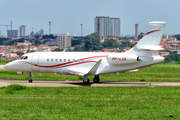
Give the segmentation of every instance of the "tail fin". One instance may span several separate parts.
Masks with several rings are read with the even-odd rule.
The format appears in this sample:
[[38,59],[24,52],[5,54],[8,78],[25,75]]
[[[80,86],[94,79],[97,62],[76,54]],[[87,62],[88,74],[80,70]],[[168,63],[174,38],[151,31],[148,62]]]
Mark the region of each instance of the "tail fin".
[[162,50],[164,49],[160,46],[159,46],[163,33],[166,23],[167,22],[161,22],[153,21],[155,22],[151,22],[148,24],[153,25],[153,27],[150,31],[146,33],[144,37],[138,42],[138,44],[128,51],[125,53],[129,53],[129,54],[137,52],[148,51],[155,51]]

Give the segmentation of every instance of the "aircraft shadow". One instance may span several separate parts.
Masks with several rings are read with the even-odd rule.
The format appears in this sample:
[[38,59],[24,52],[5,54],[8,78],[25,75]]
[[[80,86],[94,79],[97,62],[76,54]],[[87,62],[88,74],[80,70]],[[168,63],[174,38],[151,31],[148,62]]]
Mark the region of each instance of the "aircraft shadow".
[[151,83],[140,83],[136,82],[138,83],[133,82],[132,84],[132,82],[128,82],[114,81],[102,81],[98,83],[91,82],[87,84],[86,84],[82,82],[74,82],[62,83],[65,84],[69,84],[83,86],[90,86],[94,84],[101,84],[104,85],[102,84],[107,85],[138,85],[136,86],[141,85],[148,85]]

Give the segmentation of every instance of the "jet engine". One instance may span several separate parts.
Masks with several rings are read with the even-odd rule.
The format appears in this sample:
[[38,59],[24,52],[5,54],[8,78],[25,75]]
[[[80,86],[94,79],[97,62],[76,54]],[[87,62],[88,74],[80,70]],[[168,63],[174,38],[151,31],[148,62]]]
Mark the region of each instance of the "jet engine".
[[107,55],[107,59],[108,63],[113,64],[126,64],[135,63],[140,61],[139,56],[134,55],[130,54],[121,53],[117,54],[119,53],[111,53]]

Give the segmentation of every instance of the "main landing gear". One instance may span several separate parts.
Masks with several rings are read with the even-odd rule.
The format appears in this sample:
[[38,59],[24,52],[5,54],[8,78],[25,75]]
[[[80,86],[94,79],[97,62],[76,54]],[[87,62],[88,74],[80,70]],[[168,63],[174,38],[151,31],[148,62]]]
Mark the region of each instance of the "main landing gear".
[[83,82],[84,84],[88,84],[89,82],[88,75],[85,75],[83,78]]
[[32,83],[33,82],[32,78],[32,74],[33,73],[29,72],[29,83]]
[[95,75],[94,79],[93,80],[94,83],[99,83],[100,79],[99,80],[99,75]]
[[[90,82],[88,78],[88,75],[85,75],[83,78],[83,82],[84,84],[88,84]],[[94,83],[99,83],[100,79],[99,80],[99,75],[95,75],[94,79],[93,80]]]

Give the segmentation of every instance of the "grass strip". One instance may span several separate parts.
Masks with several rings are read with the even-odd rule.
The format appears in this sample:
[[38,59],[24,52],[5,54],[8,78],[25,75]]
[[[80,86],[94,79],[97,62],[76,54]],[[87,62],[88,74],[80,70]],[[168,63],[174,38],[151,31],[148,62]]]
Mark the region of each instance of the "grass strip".
[[72,119],[98,119],[102,120],[107,119],[120,119],[124,120],[131,119],[168,119],[171,114],[175,119],[180,119],[180,95],[180,87],[127,87],[129,88],[121,87],[111,87],[103,88],[97,87],[63,88],[46,88],[28,87],[17,85],[11,85],[7,87],[0,88],[0,118],[3,119],[65,119],[63,120]]

